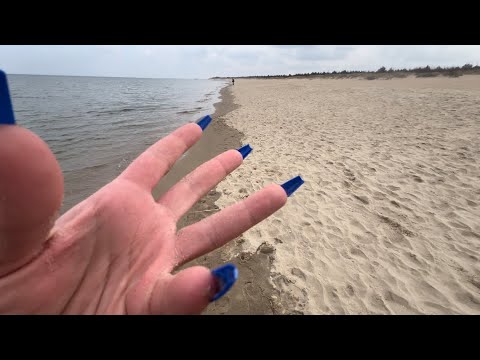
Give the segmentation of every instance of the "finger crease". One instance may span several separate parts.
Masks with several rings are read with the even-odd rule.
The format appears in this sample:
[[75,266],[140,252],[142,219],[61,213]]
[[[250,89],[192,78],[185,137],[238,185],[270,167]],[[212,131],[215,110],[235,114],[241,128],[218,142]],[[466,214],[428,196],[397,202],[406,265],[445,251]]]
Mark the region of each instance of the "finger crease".
[[251,227],[254,226],[257,222],[258,219],[256,218],[247,206],[245,202],[242,203],[242,204],[244,212],[245,212],[250,222],[249,226],[247,227]]

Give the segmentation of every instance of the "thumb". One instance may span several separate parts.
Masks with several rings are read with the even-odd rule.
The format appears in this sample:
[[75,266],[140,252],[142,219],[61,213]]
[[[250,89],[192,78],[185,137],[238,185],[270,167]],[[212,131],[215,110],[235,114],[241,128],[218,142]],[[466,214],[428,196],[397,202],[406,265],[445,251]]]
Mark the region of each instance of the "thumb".
[[12,125],[0,125],[0,276],[21,266],[32,258],[39,251],[46,240],[55,220],[55,216],[61,205],[63,194],[63,177],[58,163],[47,145],[37,136],[27,129]]
[[[211,301],[219,298],[229,290],[235,281],[237,276],[237,269],[232,265],[228,264],[213,271],[201,266],[190,267],[181,271],[165,282],[165,280],[156,286],[152,294],[151,307],[152,312],[156,314],[200,314],[208,305]],[[227,276],[229,279],[224,278],[227,271]]]
[[0,276],[10,272],[20,267],[32,259],[41,249],[48,236],[55,220],[55,216],[61,205],[63,194],[63,178],[60,167],[53,154],[45,142],[32,132],[13,124],[13,112],[9,103],[8,90],[4,73],[0,71],[0,111]]

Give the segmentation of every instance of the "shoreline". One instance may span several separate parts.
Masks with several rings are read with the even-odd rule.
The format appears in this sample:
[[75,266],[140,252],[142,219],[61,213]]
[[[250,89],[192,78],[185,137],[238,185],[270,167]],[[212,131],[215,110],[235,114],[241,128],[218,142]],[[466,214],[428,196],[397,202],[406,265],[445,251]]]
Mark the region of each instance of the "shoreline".
[[153,191],[153,196],[157,198],[183,177],[192,171],[198,166],[225,151],[231,149],[239,148],[241,145],[241,140],[244,136],[242,133],[226,125],[223,118],[228,113],[239,107],[233,103],[233,96],[229,90],[228,85],[220,90],[220,101],[214,104],[215,111],[212,115],[212,121],[209,127],[205,131],[200,140],[189,150],[185,154],[159,182]]
[[[245,239],[241,236],[216,250],[184,265],[179,270],[188,267],[198,265],[212,269],[228,262],[235,264],[239,271],[239,278],[231,290],[223,298],[212,304],[204,311],[203,315],[236,314],[274,314],[280,311],[278,307],[272,300],[275,291],[270,281],[272,263],[274,259],[274,249],[270,246],[261,245],[255,253],[244,251],[243,246]],[[195,144],[159,183],[152,193],[156,199],[175,183],[198,166],[226,150],[239,148],[243,145],[242,140],[246,137],[243,133],[226,124],[225,116],[239,108],[234,99],[230,84],[220,90],[220,101],[214,104],[215,111],[212,115],[212,122],[199,142]],[[218,185],[196,204],[192,208],[178,223],[178,230],[199,221],[221,210],[216,203],[222,196],[228,196],[229,192],[218,192]],[[233,192],[241,189],[232,189]]]

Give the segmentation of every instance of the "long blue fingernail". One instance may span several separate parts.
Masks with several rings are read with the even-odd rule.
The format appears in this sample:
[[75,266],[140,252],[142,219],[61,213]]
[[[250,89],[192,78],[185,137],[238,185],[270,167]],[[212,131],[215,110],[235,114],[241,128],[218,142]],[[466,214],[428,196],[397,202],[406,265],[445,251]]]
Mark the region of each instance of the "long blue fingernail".
[[0,69],[0,124],[15,124],[15,119],[14,115],[13,108],[9,92],[8,84],[6,74]]
[[284,189],[288,197],[292,195],[304,182],[304,180],[299,176],[297,176],[288,181],[281,185]]
[[236,150],[240,152],[244,160],[249,154],[253,150],[249,144],[248,144]]
[[207,128],[210,123],[212,119],[210,116],[211,115],[206,115],[206,116],[199,120],[197,123],[202,129],[203,132],[206,128]]
[[229,263],[217,268],[211,271],[213,275],[216,279],[218,284],[218,291],[216,292],[211,300],[211,302],[215,301],[219,299],[229,291],[234,284],[238,278],[238,270],[235,265]]

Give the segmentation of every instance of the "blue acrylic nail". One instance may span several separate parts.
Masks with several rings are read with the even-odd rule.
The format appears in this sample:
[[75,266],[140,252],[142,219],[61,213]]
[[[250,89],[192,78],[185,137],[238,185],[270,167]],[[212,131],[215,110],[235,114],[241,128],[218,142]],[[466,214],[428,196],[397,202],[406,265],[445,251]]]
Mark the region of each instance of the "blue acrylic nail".
[[304,180],[299,176],[297,176],[288,181],[281,185],[284,189],[288,197],[292,195],[304,182]]
[[202,128],[202,132],[203,131],[207,128],[210,123],[212,119],[209,114],[198,121],[197,120],[197,124]]
[[219,299],[229,291],[234,284],[238,278],[238,270],[235,265],[231,264],[226,264],[211,271],[217,280],[219,289],[216,293],[211,300],[211,302],[215,301]]
[[236,150],[240,152],[244,160],[249,154],[253,150],[249,144],[248,144]]
[[9,92],[8,84],[6,74],[0,69],[0,124],[15,124],[15,119],[14,115],[13,108]]

